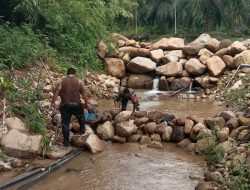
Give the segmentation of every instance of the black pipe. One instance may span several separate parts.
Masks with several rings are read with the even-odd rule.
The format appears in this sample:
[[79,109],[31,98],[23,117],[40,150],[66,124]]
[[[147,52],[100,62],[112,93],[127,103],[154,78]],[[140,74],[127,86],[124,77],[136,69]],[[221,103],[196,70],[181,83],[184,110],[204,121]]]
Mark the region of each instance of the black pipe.
[[46,168],[39,168],[37,169],[36,169],[32,171],[30,171],[26,173],[20,175],[11,179],[5,183],[0,186],[0,190],[4,189],[17,183],[28,178],[33,176],[37,174]]
[[46,176],[51,172],[55,170],[73,158],[77,156],[82,152],[83,152],[84,149],[81,149],[77,151],[69,155],[69,156],[62,160],[58,161],[53,164],[52,165],[52,166],[47,167],[45,171],[39,175],[37,176],[31,181],[26,184],[25,184],[17,189],[18,190],[26,190],[30,188],[36,183],[40,181],[40,180]]
[[6,189],[6,188],[11,186],[15,184],[31,177],[39,173],[42,173],[30,182],[19,188],[20,190],[23,189],[27,189],[29,188],[41,179],[47,175],[52,171],[53,171],[71,159],[75,157],[85,150],[86,149],[79,149],[77,151],[67,155],[62,158],[57,160],[48,166],[47,166],[43,168],[39,168],[35,170],[31,171],[16,177],[12,179],[1,185],[0,186],[0,190]]

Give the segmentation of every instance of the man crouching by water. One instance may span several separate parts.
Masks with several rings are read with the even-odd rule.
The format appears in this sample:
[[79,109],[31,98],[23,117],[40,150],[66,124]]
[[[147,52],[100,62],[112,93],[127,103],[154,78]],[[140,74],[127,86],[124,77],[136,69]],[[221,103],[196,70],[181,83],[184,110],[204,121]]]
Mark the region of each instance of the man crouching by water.
[[[126,87],[124,88],[122,88],[118,94],[114,96],[114,105],[115,109],[120,109],[120,111],[125,111],[127,107],[128,101],[130,100],[133,104],[133,112],[135,111],[139,111],[139,102],[137,97],[134,91],[133,90]],[[121,105],[121,109],[120,107]]]
[[82,81],[81,81],[75,76],[77,71],[73,68],[69,68],[67,71],[67,75],[63,80],[58,83],[55,89],[51,103],[51,107],[55,108],[55,101],[59,95],[61,99],[60,110],[62,121],[62,131],[64,139],[63,144],[65,146],[69,146],[69,127],[71,120],[71,116],[74,115],[77,117],[80,127],[80,134],[83,134],[85,131],[85,129],[84,108],[80,98],[81,94],[85,102],[85,106],[88,110],[88,105],[89,103],[87,98],[86,91],[83,85]]

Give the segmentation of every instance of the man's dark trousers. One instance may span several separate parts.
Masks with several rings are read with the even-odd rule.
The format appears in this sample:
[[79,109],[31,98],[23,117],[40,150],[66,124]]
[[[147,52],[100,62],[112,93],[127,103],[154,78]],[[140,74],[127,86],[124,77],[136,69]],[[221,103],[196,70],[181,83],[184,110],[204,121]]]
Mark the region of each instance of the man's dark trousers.
[[71,120],[72,115],[74,115],[77,117],[80,127],[80,132],[81,134],[85,132],[85,126],[84,111],[82,103],[76,103],[72,104],[66,104],[61,107],[60,110],[62,121],[62,131],[64,139],[63,145],[65,146],[69,146],[69,127]]

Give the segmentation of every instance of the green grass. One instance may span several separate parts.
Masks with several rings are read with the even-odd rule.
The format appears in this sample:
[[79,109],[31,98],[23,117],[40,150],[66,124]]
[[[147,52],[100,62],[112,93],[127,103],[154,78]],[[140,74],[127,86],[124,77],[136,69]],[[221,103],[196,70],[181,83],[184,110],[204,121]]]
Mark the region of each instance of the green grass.
[[32,82],[34,81],[28,80],[15,80],[17,81],[13,81],[13,85],[11,89],[10,89],[6,92],[5,97],[9,99],[9,103],[7,107],[7,111],[8,115],[12,116],[16,116],[22,118],[26,121],[27,127],[34,133],[41,134],[43,137],[43,152],[44,154],[48,151],[50,150],[50,140],[47,134],[48,119],[46,117],[43,112],[43,110],[38,100],[38,97],[43,97],[42,90],[43,89],[32,88]]

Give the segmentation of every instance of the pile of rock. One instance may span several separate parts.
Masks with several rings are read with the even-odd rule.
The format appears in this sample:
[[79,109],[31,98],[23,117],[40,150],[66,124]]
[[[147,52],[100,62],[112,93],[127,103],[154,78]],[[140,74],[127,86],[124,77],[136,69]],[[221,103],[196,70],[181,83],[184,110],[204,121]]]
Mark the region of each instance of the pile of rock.
[[85,76],[84,75],[84,80],[83,80],[88,93],[88,96],[91,97],[95,99],[104,98],[108,98],[112,97],[119,92],[120,80],[115,77],[109,76],[111,75],[101,74],[90,74]]
[[219,77],[228,69],[235,69],[240,64],[250,64],[250,41],[248,40],[240,42],[238,41],[232,42],[229,40],[225,40],[219,41],[215,38],[211,38],[209,34],[202,34],[195,40],[189,44],[185,44],[184,39],[172,37],[173,38],[163,38],[156,42],[151,44],[143,42],[138,42],[134,40],[131,40],[119,34],[113,34],[113,37],[118,49],[110,55],[108,53],[107,48],[103,42],[100,42],[98,49],[98,56],[103,59],[108,74],[120,79],[131,88],[150,88],[153,78],[157,75],[161,77],[160,88],[162,90],[177,90],[189,86],[191,79],[195,79],[198,85],[205,89],[209,89],[215,87],[219,80]]

